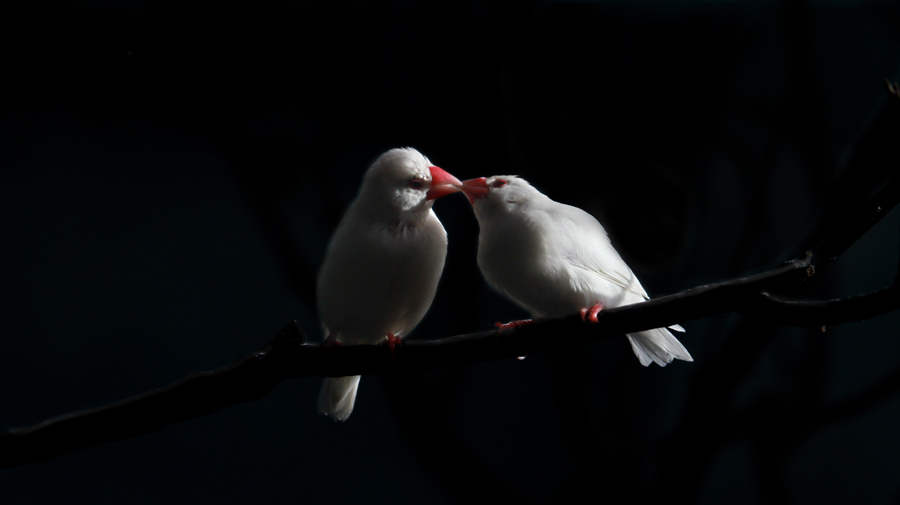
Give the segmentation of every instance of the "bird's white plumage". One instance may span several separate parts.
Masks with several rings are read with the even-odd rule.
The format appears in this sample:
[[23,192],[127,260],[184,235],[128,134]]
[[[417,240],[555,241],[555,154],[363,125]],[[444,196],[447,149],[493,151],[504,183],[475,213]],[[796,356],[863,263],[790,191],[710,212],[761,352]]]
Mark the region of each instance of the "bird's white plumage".
[[[446,232],[432,209],[433,201],[425,197],[431,186],[430,162],[416,150],[409,148],[389,150],[380,156],[367,171],[357,198],[346,212],[328,247],[317,283],[317,304],[325,333],[343,345],[378,344],[389,334],[402,338],[408,335],[424,316],[431,305],[445,261],[447,242]],[[319,412],[344,421],[352,412],[360,376],[325,378],[318,402]],[[414,178],[423,181],[422,187],[410,187]]]
[[[604,228],[593,216],[578,208],[553,201],[522,179],[515,176],[493,176],[482,182],[484,190],[474,199],[468,190],[480,228],[477,262],[487,282],[530,312],[533,317],[558,317],[568,315],[599,302],[603,307],[610,308],[636,303],[649,298],[635,275],[612,246]],[[674,359],[693,360],[681,343],[664,327],[627,335],[640,364],[647,366],[653,361],[663,367]],[[679,325],[673,325],[671,329],[685,331]]]

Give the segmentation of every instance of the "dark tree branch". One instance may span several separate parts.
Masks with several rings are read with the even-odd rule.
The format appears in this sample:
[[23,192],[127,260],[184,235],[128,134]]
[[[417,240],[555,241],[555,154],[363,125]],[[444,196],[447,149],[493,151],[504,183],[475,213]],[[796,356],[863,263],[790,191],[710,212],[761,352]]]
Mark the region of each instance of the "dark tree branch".
[[278,374],[280,353],[275,351],[276,347],[302,344],[306,337],[298,324],[291,324],[279,333],[262,352],[245,355],[229,366],[215,371],[192,374],[164,387],[107,406],[61,416],[27,428],[12,430],[0,436],[0,469],[42,461],[92,446],[154,432],[169,425],[212,414],[230,406],[261,399],[283,379]]
[[[776,435],[785,447],[798,443],[783,436],[806,434],[823,426],[821,422],[812,422],[806,412],[821,412],[824,416],[830,412],[820,391],[810,390],[809,384],[817,374],[821,384],[824,344],[809,348],[804,356],[805,366],[796,372],[797,392],[784,400],[784,393],[775,393],[755,408],[735,411],[731,402],[762,355],[763,349],[778,336],[773,326],[761,322],[784,320],[784,314],[778,315],[771,307],[759,308],[765,292],[783,299],[783,292],[765,290],[745,305],[745,315],[767,313],[769,317],[741,318],[716,355],[697,365],[696,370],[689,378],[687,397],[680,421],[660,445],[658,467],[669,469],[660,473],[651,493],[651,499],[664,500],[677,488],[683,501],[692,502],[698,498],[703,481],[717,454],[740,437],[750,435],[755,443],[768,444]],[[892,206],[878,208],[881,201],[896,201],[896,186],[876,190],[896,177],[897,138],[900,133],[900,86],[886,81],[887,96],[876,114],[849,147],[847,157],[842,162],[826,201],[822,202],[823,210],[805,243],[816,243],[809,256],[812,273],[831,262],[859,236],[853,231],[865,230],[864,222],[879,220]],[[856,396],[852,409],[842,408],[841,412],[852,415],[864,408],[871,408],[891,394],[893,387],[900,382],[887,381],[889,387],[876,386],[878,395],[863,393]],[[779,466],[785,452],[774,453],[769,446],[762,464]],[[851,202],[868,201],[861,207],[848,215]],[[691,464],[684,464],[684,454],[692,454]],[[804,308],[799,307],[791,317],[796,320]],[[779,384],[777,390],[781,392],[790,385]],[[809,332],[809,338],[815,338],[815,332]],[[849,223],[858,222],[858,229]],[[827,332],[822,340],[828,341]]]
[[894,310],[900,306],[900,288],[895,284],[887,288],[863,295],[841,299],[823,300],[819,301],[795,300],[762,292],[753,305],[753,310],[763,314],[773,322],[788,326],[812,326],[833,324],[852,320],[856,321],[868,319]]
[[0,469],[38,462],[87,447],[156,431],[166,426],[210,414],[232,405],[261,399],[281,380],[297,377],[385,374],[459,366],[532,354],[550,348],[553,341],[546,336],[564,333],[571,342],[596,340],[728,312],[740,312],[753,318],[775,319],[784,324],[814,326],[854,321],[900,308],[896,287],[854,298],[816,302],[801,302],[786,300],[770,294],[802,282],[815,273],[815,266],[829,263],[870,228],[900,199],[899,183],[895,179],[847,219],[829,237],[800,257],[768,272],[715,284],[706,285],[638,304],[602,311],[599,324],[585,325],[578,315],[544,321],[509,331],[488,331],[439,339],[407,341],[392,354],[384,346],[323,347],[305,344],[305,334],[296,322],[281,331],[264,350],[244,356],[231,365],[218,371],[193,374],[168,386],[109,406],[56,418],[28,428],[13,430],[0,436]]
[[[879,292],[848,299],[821,301],[792,301],[776,294],[815,275],[817,269],[830,263],[870,229],[900,201],[900,181],[895,177],[858,209],[849,212],[826,238],[796,259],[764,273],[720,283],[701,286],[639,304],[604,310],[597,325],[584,325],[578,315],[557,319],[538,321],[532,325],[502,332],[490,331],[426,341],[409,341],[391,353],[383,346],[320,347],[306,344],[303,329],[296,323],[287,326],[262,351],[246,355],[228,367],[215,371],[194,374],[165,387],[101,408],[74,413],[0,435],[0,469],[39,462],[88,447],[156,431],[166,426],[211,414],[230,406],[261,399],[285,378],[302,377],[382,374],[450,367],[517,357],[549,349],[552,345],[549,335],[565,334],[570,342],[595,340],[734,311],[756,320],[789,325],[816,326],[861,320],[900,308],[897,284]],[[898,86],[887,83],[893,108],[898,97]]]

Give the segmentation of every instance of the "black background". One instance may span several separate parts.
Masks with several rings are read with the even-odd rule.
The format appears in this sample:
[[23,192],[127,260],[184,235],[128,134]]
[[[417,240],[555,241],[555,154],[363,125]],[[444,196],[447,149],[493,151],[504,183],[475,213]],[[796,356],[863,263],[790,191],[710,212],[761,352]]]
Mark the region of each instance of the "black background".
[[[900,4],[893,2],[368,2],[362,1],[250,2],[238,7],[212,2],[84,1],[8,4],[1,15],[0,154],[0,428],[21,427],[151,390],[195,371],[215,369],[259,348],[294,318],[320,339],[312,292],[324,248],[369,163],[387,148],[411,145],[459,178],[515,172],[555,199],[587,209],[601,220],[652,296],[766,270],[796,255],[844,209],[860,201],[897,163],[896,157],[850,169],[842,160],[884,102],[883,78],[898,79]],[[622,338],[578,346],[557,335],[554,351],[516,360],[401,377],[365,377],[350,421],[339,424],[315,413],[317,379],[289,380],[263,400],[150,434],[0,473],[1,503],[567,503],[584,493],[597,501],[639,501],[664,482],[672,500],[705,503],[896,503],[900,498],[900,397],[893,386],[842,416],[804,415],[858,396],[900,366],[897,314],[816,330],[773,327],[728,315],[687,322],[683,341],[696,361],[643,369]],[[475,265],[477,225],[464,198],[450,195],[434,206],[451,238],[445,274],[432,310],[410,338],[435,338],[484,329],[525,314],[486,287]],[[898,216],[892,214],[803,292],[820,298],[858,294],[890,283],[896,272]]]

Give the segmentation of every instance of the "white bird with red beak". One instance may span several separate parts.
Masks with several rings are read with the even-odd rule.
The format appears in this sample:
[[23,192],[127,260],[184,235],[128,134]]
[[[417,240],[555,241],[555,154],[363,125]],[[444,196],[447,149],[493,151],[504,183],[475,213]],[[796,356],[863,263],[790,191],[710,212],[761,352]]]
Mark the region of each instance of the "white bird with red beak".
[[[597,313],[604,307],[610,308],[637,303],[650,299],[635,275],[614,249],[603,227],[593,216],[578,208],[556,202],[540,192],[523,179],[515,176],[494,176],[467,180],[460,187],[471,202],[480,227],[477,262],[488,283],[528,311],[535,318],[561,317],[580,311],[584,320],[597,323]],[[633,350],[643,366],[653,363],[664,366],[675,359],[694,361],[685,347],[664,327],[627,335]],[[675,325],[668,328],[683,332],[682,326]]]
[[[435,199],[459,191],[460,181],[432,163],[413,148],[396,148],[383,153],[366,171],[358,196],[346,212],[328,247],[317,283],[317,300],[320,317],[327,337],[326,345],[360,345],[386,342],[392,346],[411,332],[424,316],[432,303],[445,261],[448,241],[446,231],[431,208]],[[353,410],[360,376],[325,378],[319,397],[318,410],[338,420],[346,420]]]

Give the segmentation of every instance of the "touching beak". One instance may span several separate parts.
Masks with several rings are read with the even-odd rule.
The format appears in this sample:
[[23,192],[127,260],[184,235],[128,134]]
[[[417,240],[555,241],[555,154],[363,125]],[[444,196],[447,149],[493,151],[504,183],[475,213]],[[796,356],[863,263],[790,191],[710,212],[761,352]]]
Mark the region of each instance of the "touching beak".
[[461,189],[472,204],[474,204],[475,199],[486,197],[490,191],[487,184],[487,179],[484,177],[480,177],[467,180],[462,182]]
[[426,199],[431,200],[460,191],[461,182],[454,176],[442,169],[436,166],[428,166],[432,177],[432,186],[426,193]]

